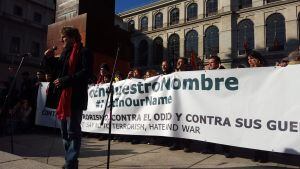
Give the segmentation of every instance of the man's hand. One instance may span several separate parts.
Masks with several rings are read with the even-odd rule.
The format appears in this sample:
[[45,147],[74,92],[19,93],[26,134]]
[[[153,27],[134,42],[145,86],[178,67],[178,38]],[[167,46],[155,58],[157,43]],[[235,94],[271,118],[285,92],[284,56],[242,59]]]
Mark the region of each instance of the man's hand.
[[45,56],[48,57],[54,57],[54,53],[55,54],[53,49],[47,49],[44,53]]
[[54,82],[55,87],[57,88],[61,87],[61,83],[59,79],[56,79]]

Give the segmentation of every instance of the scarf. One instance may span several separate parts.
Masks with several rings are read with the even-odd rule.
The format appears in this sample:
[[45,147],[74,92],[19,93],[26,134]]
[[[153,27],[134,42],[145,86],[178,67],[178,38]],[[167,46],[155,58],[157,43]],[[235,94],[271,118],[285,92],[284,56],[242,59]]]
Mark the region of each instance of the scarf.
[[[56,110],[57,113],[56,114],[58,119],[61,120],[65,119],[71,115],[71,109],[72,91],[72,87],[68,87],[68,88],[63,89],[59,100],[58,106]],[[79,51],[79,44],[75,43],[73,46],[71,54],[69,58],[68,65],[68,75],[74,75],[76,66],[76,57]]]

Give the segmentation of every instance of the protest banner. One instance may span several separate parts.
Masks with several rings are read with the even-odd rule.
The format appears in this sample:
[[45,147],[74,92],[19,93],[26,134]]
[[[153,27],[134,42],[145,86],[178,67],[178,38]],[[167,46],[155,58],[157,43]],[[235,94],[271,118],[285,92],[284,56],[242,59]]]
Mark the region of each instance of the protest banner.
[[[300,150],[300,113],[298,88],[300,84],[298,77],[300,73],[300,66],[295,65],[283,68],[275,67],[254,68],[201,71],[177,72],[169,75],[153,77],[145,80],[140,79],[124,80],[114,84],[114,96],[112,122],[112,134],[160,136],[184,138],[253,149],[295,154],[299,154]],[[86,132],[103,133],[108,133],[108,124],[100,125],[107,95],[108,84],[91,86],[88,90],[88,109],[83,113],[82,130]],[[107,114],[104,121],[108,121]]]

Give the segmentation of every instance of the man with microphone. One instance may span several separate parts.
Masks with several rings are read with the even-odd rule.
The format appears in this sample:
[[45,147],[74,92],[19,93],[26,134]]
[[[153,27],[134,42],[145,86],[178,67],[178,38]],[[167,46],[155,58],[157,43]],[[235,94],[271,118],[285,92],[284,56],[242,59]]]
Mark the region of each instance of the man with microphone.
[[92,74],[92,54],[82,45],[80,33],[77,28],[71,27],[63,27],[61,30],[61,41],[63,46],[63,50],[59,58],[54,57],[55,47],[47,50],[45,52],[44,64],[54,70],[57,78],[54,82],[55,88],[59,95],[58,105],[56,109],[56,115],[61,124],[61,129],[63,144],[65,151],[65,163],[63,168],[68,169],[78,169],[78,159],[80,151],[81,141],[81,127],[82,113],[87,107],[87,93],[88,81]]

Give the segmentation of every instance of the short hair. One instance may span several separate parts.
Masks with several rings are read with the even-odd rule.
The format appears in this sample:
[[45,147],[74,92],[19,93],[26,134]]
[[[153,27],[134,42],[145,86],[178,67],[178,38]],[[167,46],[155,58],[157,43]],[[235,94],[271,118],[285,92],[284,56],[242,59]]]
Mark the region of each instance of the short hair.
[[81,42],[81,36],[78,29],[74,27],[70,26],[66,26],[62,28],[60,33],[65,36],[69,38],[73,38],[76,40],[74,41]]
[[266,61],[260,53],[256,51],[252,51],[248,53],[247,58],[250,56],[251,56],[256,59],[258,59],[262,65],[262,66],[266,66],[267,62],[266,64]]
[[213,56],[212,56],[208,59],[213,59],[218,63],[219,63],[220,65],[221,61],[220,57],[219,57],[215,55]]
[[188,62],[188,61],[186,57],[180,57],[176,60],[179,61],[177,60],[182,59],[186,65]]

